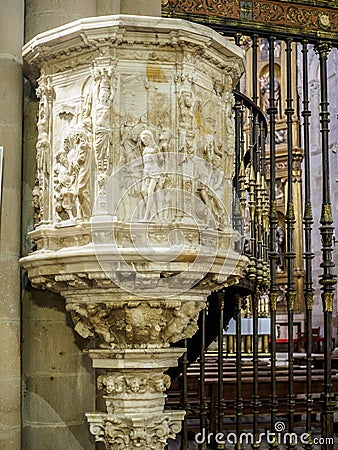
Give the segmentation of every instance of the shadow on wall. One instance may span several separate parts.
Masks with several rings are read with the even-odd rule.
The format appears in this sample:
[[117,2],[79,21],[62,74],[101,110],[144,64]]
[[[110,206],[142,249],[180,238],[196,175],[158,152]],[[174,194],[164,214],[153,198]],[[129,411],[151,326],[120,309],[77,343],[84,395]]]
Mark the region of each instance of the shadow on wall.
[[40,414],[48,419],[49,423],[40,424],[26,423],[23,429],[23,450],[30,450],[44,449],[49,450],[61,449],[84,450],[91,450],[95,448],[95,444],[81,442],[77,439],[76,435],[80,436],[87,435],[90,440],[88,426],[81,422],[68,425],[62,421],[62,419],[49,403],[44,400],[41,396],[33,392],[28,392],[25,396],[25,402],[29,404],[31,408],[39,410]]

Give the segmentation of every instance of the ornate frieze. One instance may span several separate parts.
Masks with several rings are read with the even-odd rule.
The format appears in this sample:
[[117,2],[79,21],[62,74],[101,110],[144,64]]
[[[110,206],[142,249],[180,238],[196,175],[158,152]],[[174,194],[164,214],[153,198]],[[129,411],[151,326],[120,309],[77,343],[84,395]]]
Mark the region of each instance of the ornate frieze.
[[273,1],[211,0],[162,0],[162,15],[172,17],[192,19],[208,23],[216,23],[228,27],[237,27],[239,23],[244,27],[248,25],[248,29],[256,28],[271,33],[271,22],[286,34],[293,32],[304,37],[319,36],[325,39],[334,39],[338,29],[338,8],[335,2],[329,1],[314,2],[301,0],[291,1]]
[[97,380],[97,386],[99,390],[104,390],[105,394],[109,396],[114,395],[129,394],[131,393],[138,394],[151,393],[149,394],[163,393],[170,385],[170,376],[161,374],[162,373],[153,374],[143,377],[119,375],[111,374],[99,376]]

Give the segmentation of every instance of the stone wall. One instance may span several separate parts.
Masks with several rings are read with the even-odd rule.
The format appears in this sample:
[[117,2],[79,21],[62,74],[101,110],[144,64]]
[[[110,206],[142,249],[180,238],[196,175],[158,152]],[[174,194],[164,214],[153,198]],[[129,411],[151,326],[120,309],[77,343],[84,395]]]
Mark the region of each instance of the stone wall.
[[22,117],[22,69],[21,50],[23,39],[24,1],[15,2],[1,2],[0,9],[0,144],[3,148],[3,164],[2,193],[0,217],[0,329],[1,351],[0,380],[0,448],[13,449],[20,449],[20,273],[18,261],[20,253],[21,149]]

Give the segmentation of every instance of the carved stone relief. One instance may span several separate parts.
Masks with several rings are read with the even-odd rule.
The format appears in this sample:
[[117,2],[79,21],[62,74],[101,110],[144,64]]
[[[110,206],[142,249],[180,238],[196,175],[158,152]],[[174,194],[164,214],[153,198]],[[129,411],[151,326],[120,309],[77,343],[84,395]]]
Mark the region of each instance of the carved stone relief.
[[54,189],[55,209],[58,221],[69,221],[74,224],[77,219],[81,221],[90,219],[91,213],[90,173],[90,166],[92,154],[92,137],[91,133],[82,123],[71,129],[64,138],[63,146],[55,156],[54,171]]
[[51,85],[50,77],[47,76],[42,72],[37,90],[37,95],[40,99],[37,125],[38,131],[38,141],[36,145],[36,163],[37,169],[36,176],[35,195],[39,197],[35,200],[35,209],[39,219],[45,222],[49,220],[49,205],[50,203],[48,195],[50,187],[51,163],[51,129],[52,111],[53,89]]
[[102,188],[108,175],[112,157],[112,151],[111,147],[113,143],[112,138],[112,122],[114,90],[113,82],[114,78],[114,70],[112,66],[104,67],[99,67],[99,60],[95,60],[96,65],[93,70],[93,78],[95,85],[95,113],[94,136],[95,155],[97,168],[97,178],[99,187]]
[[151,394],[158,393],[162,394],[170,385],[170,376],[160,373],[159,373],[141,377],[139,376],[134,376],[116,375],[112,373],[107,375],[100,375],[97,380],[97,386],[99,390],[104,390],[105,394],[109,396],[113,395],[130,394],[145,394],[146,392]]
[[158,301],[153,303],[142,301],[142,303],[126,302],[89,303],[85,302],[79,303],[67,303],[67,310],[71,312],[76,331],[83,337],[99,338],[102,347],[111,348],[120,347],[118,348],[140,347],[148,345],[156,347],[168,346],[172,342],[176,342],[182,339],[191,337],[198,329],[197,325],[198,313],[204,307],[204,303],[200,301],[190,301],[162,302]]
[[[74,107],[63,98],[61,86],[57,88],[58,111],[55,128],[57,147],[53,150],[54,158],[49,157],[49,144],[47,139],[46,112],[50,107],[44,95],[40,104],[39,134],[37,158],[37,186],[45,186],[39,190],[46,197],[49,191],[48,174],[52,169],[54,212],[55,222],[67,226],[91,218],[91,209],[97,199],[101,208],[96,213],[107,211],[108,205],[119,203],[118,209],[109,213],[118,219],[130,222],[156,221],[173,222],[178,216],[182,216],[183,198],[175,206],[169,189],[177,189],[177,183],[185,191],[191,194],[188,215],[192,212],[201,220],[211,214],[213,221],[207,220],[208,226],[222,228],[224,217],[224,196],[221,192],[225,185],[220,179],[220,173],[225,179],[232,178],[234,161],[234,141],[232,79],[228,73],[223,77],[214,71],[212,80],[207,84],[197,73],[183,72],[178,76],[173,72],[171,77],[160,77],[161,65],[149,69],[130,72],[129,62],[120,69],[112,65],[112,58],[107,56],[94,59],[90,77],[82,78],[81,88],[77,91],[64,90],[68,96],[71,92]],[[168,173],[164,173],[166,154],[178,152],[185,155],[185,170],[181,177],[175,176],[171,167]],[[193,168],[192,156],[202,158],[210,164],[210,175],[206,186],[201,188],[197,173]],[[112,198],[108,198],[106,181],[119,167],[125,171],[121,184],[117,184]],[[49,206],[40,194],[40,210]],[[214,92],[214,79],[220,85],[218,92]],[[120,86],[119,97],[115,99],[116,84]],[[222,144],[222,132],[226,135],[227,145]],[[195,196],[203,201],[196,206]],[[47,85],[42,78],[41,87]],[[159,189],[164,193],[157,196]],[[60,140],[60,130],[64,137]],[[208,212],[203,212],[203,205]]]

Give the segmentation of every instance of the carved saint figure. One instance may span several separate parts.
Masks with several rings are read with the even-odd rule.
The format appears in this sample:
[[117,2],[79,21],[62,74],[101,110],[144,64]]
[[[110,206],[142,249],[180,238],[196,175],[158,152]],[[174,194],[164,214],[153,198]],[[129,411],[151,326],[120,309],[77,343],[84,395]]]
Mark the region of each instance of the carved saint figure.
[[40,172],[44,176],[50,173],[49,150],[50,150],[49,135],[49,109],[47,95],[48,97],[48,89],[45,83],[46,82],[42,80],[37,92],[40,97],[39,110],[37,125],[38,133],[37,153],[36,157],[38,174]]
[[38,224],[41,218],[40,205],[40,190],[38,181],[36,178],[32,193],[32,203],[34,210],[33,216],[33,220],[35,225]]
[[[261,76],[263,77],[259,79],[261,86],[261,92],[263,99],[263,103],[262,108],[266,115],[270,106],[270,90],[271,90],[269,74]],[[277,110],[276,119],[280,119],[280,84],[277,78],[274,78],[273,89],[274,106]]]
[[111,115],[111,107],[113,96],[111,81],[111,70],[108,68],[97,69],[94,79],[97,83],[97,98],[96,111],[95,134],[95,152],[98,170],[98,182],[100,186],[102,186],[106,178],[109,165],[110,153],[110,148],[112,144]]
[[74,140],[75,150],[73,166],[75,172],[74,176],[75,188],[75,194],[77,198],[77,218],[81,220],[87,219],[91,216],[89,187],[90,173],[89,169],[91,148],[90,139],[85,130],[81,129],[75,133]]
[[190,136],[193,132],[193,128],[194,114],[193,115],[194,107],[194,100],[193,91],[184,89],[181,93],[178,101],[179,109],[179,148],[181,151],[185,149],[186,145],[187,134],[190,133]]
[[284,266],[283,257],[285,241],[285,234],[283,230],[279,224],[278,223],[276,230],[276,238],[275,236],[276,242],[276,250],[278,254],[277,265],[277,272],[283,272],[284,270]]
[[180,96],[179,102],[180,112],[180,128],[185,129],[192,129],[193,125],[193,110],[194,102],[193,93],[190,91],[183,90]]
[[154,204],[154,200],[153,196],[156,189],[160,187],[161,177],[161,169],[160,167],[163,163],[163,155],[159,152],[159,148],[155,142],[152,132],[149,130],[144,130],[140,135],[140,140],[143,147],[142,156],[144,166],[143,173],[143,178],[142,193],[146,203],[145,213],[143,219],[144,220],[148,220],[152,208]]
[[[233,89],[232,84],[232,80],[231,76],[226,76],[222,94],[222,97],[224,104],[225,131],[227,135],[227,139],[234,139],[235,133],[235,124],[233,106],[234,108],[234,96],[232,90]],[[234,141],[233,144],[234,146]]]
[[49,105],[52,95],[52,89],[50,85],[50,81],[43,73],[39,80],[39,86],[37,89],[37,95],[40,99],[37,125],[38,133],[38,141],[36,145],[36,159],[37,173],[36,177],[39,188],[39,199],[40,219],[48,219],[49,212],[48,209],[48,205],[49,187],[51,170],[49,132],[50,109]]

